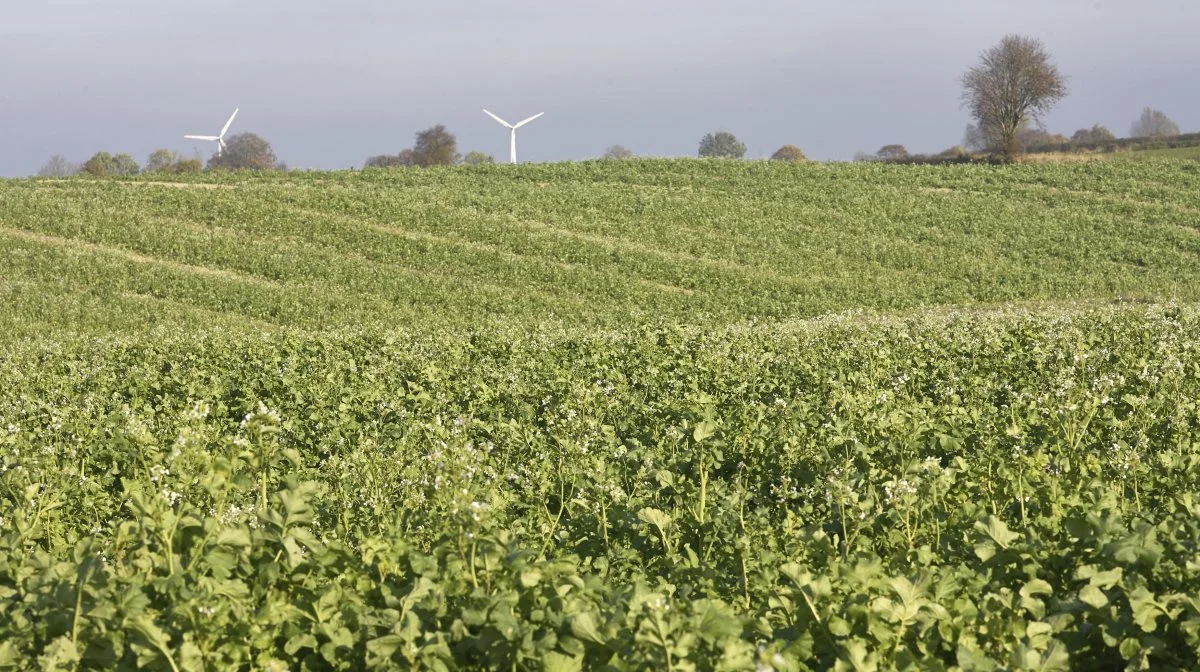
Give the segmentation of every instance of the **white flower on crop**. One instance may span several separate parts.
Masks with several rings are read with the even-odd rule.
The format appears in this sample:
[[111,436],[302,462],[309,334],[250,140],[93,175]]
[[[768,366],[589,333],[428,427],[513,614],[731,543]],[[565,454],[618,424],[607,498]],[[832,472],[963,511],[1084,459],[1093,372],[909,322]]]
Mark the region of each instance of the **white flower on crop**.
[[164,490],[162,493],[164,497],[170,506],[173,507],[182,499],[182,494],[178,492],[170,490]]
[[169,469],[160,465],[154,465],[150,467],[150,479],[153,483],[157,483],[165,477],[170,475]]
[[204,420],[209,416],[210,410],[209,403],[202,401],[195,403],[188,414],[188,419],[192,421]]
[[884,484],[885,498],[889,503],[897,500],[901,500],[907,496],[916,493],[915,487],[906,479],[894,479]]
[[278,428],[281,423],[280,415],[277,411],[269,408],[260,401],[257,410],[247,414],[240,423],[240,427],[245,430],[262,432],[268,430]]

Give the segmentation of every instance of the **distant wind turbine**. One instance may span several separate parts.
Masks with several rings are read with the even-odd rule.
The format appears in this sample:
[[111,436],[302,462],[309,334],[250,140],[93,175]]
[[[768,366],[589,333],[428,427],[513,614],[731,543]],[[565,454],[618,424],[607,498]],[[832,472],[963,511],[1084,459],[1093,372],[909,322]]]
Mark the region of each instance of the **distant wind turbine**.
[[537,114],[519,122],[515,125],[507,122],[489,111],[485,109],[483,111],[499,123],[511,130],[510,155],[510,161],[513,165],[517,163],[516,141],[516,133],[517,129],[542,116],[544,112]]
[[221,155],[226,146],[223,139],[226,133],[237,115],[240,108],[235,108],[235,110],[222,129],[219,135],[215,136],[185,135],[184,137],[188,139],[192,139],[208,141],[214,141],[218,144],[217,152],[217,156]]

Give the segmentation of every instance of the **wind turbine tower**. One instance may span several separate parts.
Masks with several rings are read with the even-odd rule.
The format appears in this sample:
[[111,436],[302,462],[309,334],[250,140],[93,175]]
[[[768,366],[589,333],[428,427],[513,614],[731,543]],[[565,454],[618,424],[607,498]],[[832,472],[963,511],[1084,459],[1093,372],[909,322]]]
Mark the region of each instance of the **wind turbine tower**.
[[510,144],[510,163],[517,164],[516,135],[517,129],[542,116],[545,112],[542,112],[523,120],[514,125],[507,122],[489,111],[485,109],[483,111],[489,116],[505,127],[510,129],[511,133]]
[[187,135],[183,136],[188,139],[192,139],[208,141],[215,141],[217,144],[217,156],[221,155],[226,146],[223,139],[225,135],[238,113],[239,108],[235,108],[235,110],[222,129],[219,135],[213,136]]

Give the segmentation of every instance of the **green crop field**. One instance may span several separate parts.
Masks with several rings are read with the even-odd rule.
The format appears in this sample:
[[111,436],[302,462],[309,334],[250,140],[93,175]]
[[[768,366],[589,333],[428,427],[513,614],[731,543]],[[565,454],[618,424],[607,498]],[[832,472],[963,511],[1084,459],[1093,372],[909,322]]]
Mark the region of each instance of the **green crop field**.
[[1114,158],[1131,161],[1174,159],[1200,160],[1200,147],[1182,147],[1178,148],[1151,150],[1145,150],[1133,152],[1118,153],[1114,155]]
[[0,181],[0,668],[72,669],[941,670],[1194,669],[1200,658],[1200,162],[1158,160],[998,167],[666,161],[268,175],[203,174],[178,183],[135,180]]
[[862,308],[895,311],[935,305],[1114,298],[1200,298],[1200,165],[1159,161],[1146,165],[909,167],[685,161],[632,161],[448,170],[287,174],[264,177],[204,176],[211,181],[172,185],[150,181],[0,182],[0,232],[7,272],[0,281],[0,331],[14,337],[67,329],[87,335],[140,330],[156,324],[264,329],[287,325],[313,329],[369,325],[420,330],[499,323],[604,327],[665,321],[708,324],[815,315]]

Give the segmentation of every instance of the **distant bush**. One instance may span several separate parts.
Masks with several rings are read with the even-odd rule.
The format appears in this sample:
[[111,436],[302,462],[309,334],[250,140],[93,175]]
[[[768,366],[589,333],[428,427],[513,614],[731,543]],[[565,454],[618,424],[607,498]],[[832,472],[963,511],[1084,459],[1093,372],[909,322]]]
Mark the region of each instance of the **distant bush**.
[[805,161],[806,157],[801,149],[794,145],[788,144],[781,147],[772,154],[771,159],[778,161],[793,161],[791,162]]
[[412,149],[405,149],[396,155],[379,155],[368,158],[364,164],[364,168],[384,168],[411,167],[415,165]]
[[122,153],[114,156],[106,152],[99,152],[87,160],[81,168],[80,172],[94,176],[135,175],[140,171],[140,167],[130,154]]
[[962,145],[956,145],[937,154],[936,157],[961,159],[970,156],[970,152]]
[[1107,128],[1096,123],[1092,128],[1083,128],[1076,131],[1072,136],[1070,140],[1071,144],[1078,145],[1099,145],[1113,142],[1117,140],[1116,136]]
[[1051,133],[1043,129],[1033,128],[1020,130],[1017,135],[1017,141],[1020,147],[1024,151],[1028,151],[1033,147],[1052,145],[1059,145],[1069,143],[1071,140],[1064,135],[1060,134]]
[[1200,133],[1190,133],[1171,136],[1121,138],[1109,141],[1087,142],[1072,142],[1038,146],[1027,148],[1032,153],[1048,153],[1061,152],[1066,153],[1077,152],[1112,152],[1153,150],[1200,147]]
[[167,149],[159,149],[151,154],[143,171],[145,173],[176,174],[199,172],[204,166],[198,158],[190,159],[185,159],[177,153]]
[[494,157],[483,152],[477,151],[473,151],[466,154],[463,159],[463,163],[469,165],[474,165],[493,164],[497,162]]
[[609,147],[604,153],[602,158],[609,160],[614,160],[629,159],[634,157],[634,152],[620,144]]

